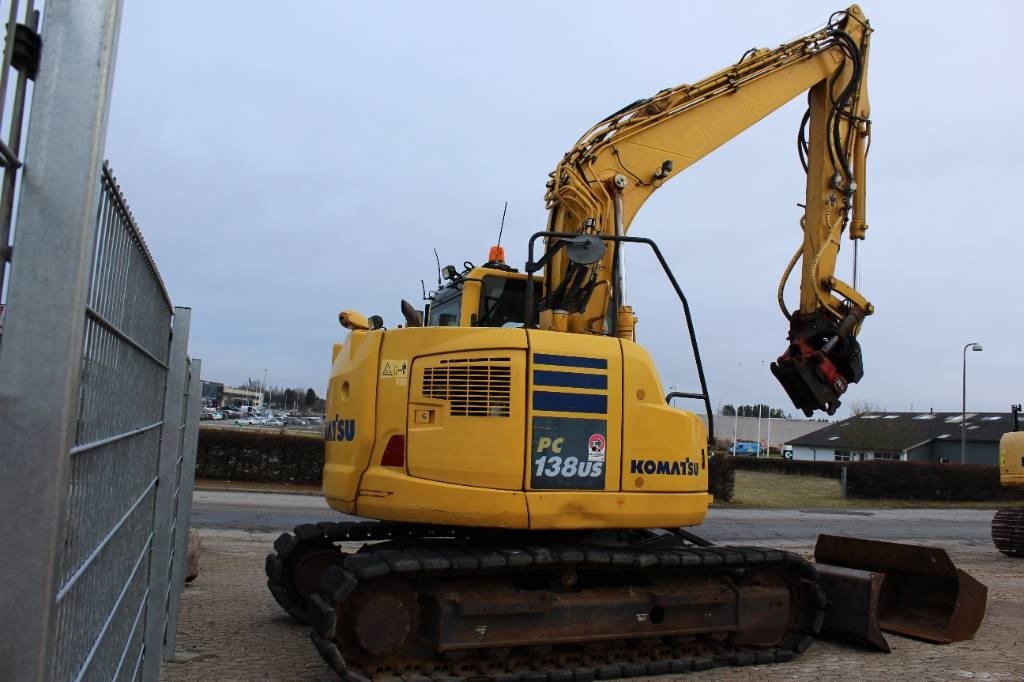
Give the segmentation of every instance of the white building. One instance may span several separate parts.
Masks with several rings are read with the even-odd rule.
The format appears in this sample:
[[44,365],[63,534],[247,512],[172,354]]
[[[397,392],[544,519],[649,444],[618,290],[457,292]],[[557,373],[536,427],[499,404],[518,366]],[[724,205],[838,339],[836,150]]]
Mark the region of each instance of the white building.
[[906,461],[959,462],[961,457],[961,435],[966,435],[966,459],[968,463],[998,465],[998,443],[1001,436],[1012,429],[1012,415],[1008,413],[967,413],[965,429],[961,430],[961,413],[874,412],[854,416],[788,442],[792,449],[794,459],[818,461],[864,461],[880,459]]
[[239,388],[224,386],[223,391],[223,406],[232,407],[250,406],[258,410],[262,409],[264,396],[262,391],[255,391]]

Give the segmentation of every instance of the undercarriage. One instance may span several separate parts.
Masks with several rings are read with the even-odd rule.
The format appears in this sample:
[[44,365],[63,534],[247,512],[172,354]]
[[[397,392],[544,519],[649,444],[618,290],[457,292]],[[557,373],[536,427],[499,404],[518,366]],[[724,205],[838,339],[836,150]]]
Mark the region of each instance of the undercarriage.
[[[785,662],[807,649],[822,626],[825,602],[814,566],[800,557],[780,550],[749,547],[699,546],[689,534],[666,531],[626,531],[595,533],[531,533],[370,522],[306,524],[280,536],[266,564],[270,592],[294,619],[312,624],[312,641],[329,666],[345,680],[383,677],[478,678],[567,681],[676,673],[719,666]],[[354,553],[342,552],[341,543],[365,542]]]
[[999,551],[1009,556],[1018,557],[1024,557],[1024,508],[1008,508],[998,510],[993,517],[992,526],[992,536],[994,544]]

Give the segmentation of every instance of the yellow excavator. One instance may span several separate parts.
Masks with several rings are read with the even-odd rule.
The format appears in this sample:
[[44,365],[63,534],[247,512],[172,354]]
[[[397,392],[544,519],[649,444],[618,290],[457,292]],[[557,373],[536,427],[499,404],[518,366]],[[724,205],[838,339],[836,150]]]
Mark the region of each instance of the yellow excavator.
[[[1024,489],[1024,431],[1020,430],[1019,416],[1021,409],[1021,404],[1012,405],[1013,430],[1001,437],[999,446],[1000,460],[1000,477],[1002,486],[1017,489]],[[1008,556],[1017,557],[1024,557],[1024,508],[1005,508],[997,511],[993,517],[992,526],[993,541],[997,549]]]
[[[302,525],[278,538],[266,564],[270,592],[295,619],[312,623],[312,640],[327,663],[344,679],[408,676],[566,681],[682,672],[720,666],[787,661],[807,649],[822,625],[825,603],[814,566],[796,555],[775,549],[715,546],[685,529],[702,523],[709,508],[708,467],[714,421],[689,306],[655,242],[627,234],[633,218],[650,195],[688,167],[804,92],[809,106],[799,126],[797,151],[807,174],[801,244],[784,270],[777,297],[789,324],[788,346],[771,368],[799,410],[835,413],[843,393],[864,374],[856,335],[873,306],[835,271],[843,233],[855,241],[865,238],[865,165],[871,128],[866,78],[871,27],[858,6],[833,13],[824,28],[773,49],[751,49],[734,64],[694,84],[672,87],[630,104],[599,122],[561,159],[547,184],[548,227],[530,237],[524,271],[507,266],[499,246],[482,266],[448,267],[422,313],[403,301],[404,326],[386,330],[380,318],[348,310],[338,316],[349,335],[333,348],[325,434],[324,495],[332,509],[367,520]],[[623,253],[626,247],[652,249],[682,304],[701,391],[666,395],[649,354],[635,342],[635,312],[623,299]],[[791,311],[782,300],[786,279],[800,263],[799,305]],[[708,427],[695,414],[667,404],[673,396],[703,401]]]

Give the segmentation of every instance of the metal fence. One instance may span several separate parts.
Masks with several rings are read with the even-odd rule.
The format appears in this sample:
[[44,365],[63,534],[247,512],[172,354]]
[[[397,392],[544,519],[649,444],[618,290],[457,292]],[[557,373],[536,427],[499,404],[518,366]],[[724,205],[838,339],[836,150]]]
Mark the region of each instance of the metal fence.
[[35,87],[10,261],[9,282],[0,348],[0,530],[6,559],[0,563],[0,680],[158,679],[161,659],[173,655],[178,596],[183,586],[201,389],[199,361],[187,358],[190,309],[173,307],[153,260],[108,166],[100,163],[120,10],[117,0],[78,0],[72,3],[48,2],[42,21],[43,56]]
[[[0,141],[0,164],[3,168],[3,176],[0,182],[0,297],[3,293],[7,264],[11,256],[10,240],[12,220],[19,170],[23,164],[19,158],[30,83],[35,79],[38,69],[38,59],[41,55],[41,42],[38,38],[40,12],[35,9],[33,0],[29,0],[22,9],[18,0],[11,0],[0,5],[0,12],[6,16],[4,49],[0,58],[0,114],[3,118],[5,136]],[[4,315],[4,305],[0,300],[0,331]]]

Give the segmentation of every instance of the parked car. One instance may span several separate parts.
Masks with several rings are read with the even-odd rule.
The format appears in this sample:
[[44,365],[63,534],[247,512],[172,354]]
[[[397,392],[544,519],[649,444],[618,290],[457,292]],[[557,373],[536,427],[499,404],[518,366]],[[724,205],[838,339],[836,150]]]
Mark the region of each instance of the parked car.
[[224,419],[224,415],[220,412],[213,412],[211,416],[212,420],[222,420]]
[[260,423],[258,419],[246,417],[236,419],[234,423],[237,425],[257,425]]
[[733,445],[728,451],[730,454],[744,456],[751,456],[758,457],[760,454],[760,447],[758,443],[754,442],[748,442],[740,441]]

